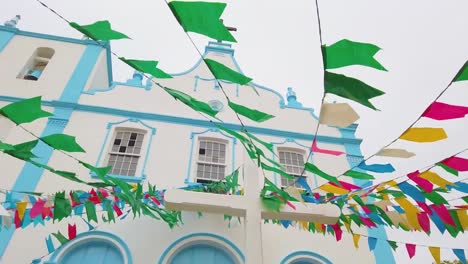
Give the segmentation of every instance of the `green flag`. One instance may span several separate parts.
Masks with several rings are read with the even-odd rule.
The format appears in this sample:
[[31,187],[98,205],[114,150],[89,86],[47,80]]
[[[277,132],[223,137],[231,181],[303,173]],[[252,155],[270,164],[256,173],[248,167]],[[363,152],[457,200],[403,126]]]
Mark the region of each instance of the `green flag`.
[[434,204],[438,205],[442,204],[446,204],[448,205],[449,203],[444,197],[440,195],[437,191],[433,190],[433,191],[429,193],[424,191],[422,191],[423,196]]
[[291,175],[285,172],[284,171],[274,167],[272,167],[262,162],[261,165],[262,168],[268,171],[274,172],[279,174],[284,177],[290,179],[294,179],[294,176]]
[[68,240],[59,230],[58,233],[52,233],[52,234],[60,243],[62,245],[68,242],[69,242],[69,238]]
[[32,149],[38,144],[38,140],[34,140],[14,145],[14,150],[5,150],[4,152],[12,156],[22,160],[29,160],[33,158],[38,157],[32,153]]
[[10,150],[14,150],[15,149],[13,145],[0,141],[0,151]]
[[456,170],[442,163],[438,163],[435,165],[439,166],[446,171],[456,176],[460,175],[458,174],[460,173]]
[[13,122],[18,125],[24,123],[28,123],[36,120],[40,118],[52,116],[52,114],[41,109],[41,97],[39,96],[34,98],[26,99],[12,103],[0,109],[0,114],[5,116]]
[[252,79],[216,61],[209,59],[204,59],[208,67],[215,77],[216,79],[221,80],[229,81],[237,84],[244,85],[252,81]]
[[59,192],[55,194],[54,203],[54,209],[53,218],[54,222],[56,220],[61,221],[62,219],[67,217],[71,215],[72,210],[71,205],[69,200],[65,198],[65,192]]
[[333,69],[353,65],[361,65],[371,67],[380,70],[387,71],[373,56],[381,49],[379,47],[373,44],[367,43],[354,42],[346,39],[343,39],[329,46],[324,45],[322,48],[324,59],[324,65],[325,69]]
[[112,166],[102,167],[96,167],[82,161],[79,161],[80,165],[81,164],[88,169],[93,172],[100,178],[102,178],[107,175],[107,174],[112,168]]
[[97,40],[102,40],[104,41],[122,39],[129,39],[129,37],[121,32],[115,31],[111,29],[111,24],[106,20],[102,21],[98,21],[92,24],[88,25],[79,25],[73,21],[69,25],[92,39]]
[[213,117],[219,112],[211,108],[211,106],[204,102],[198,100],[180,91],[168,88],[164,88],[164,90],[178,100],[195,110],[204,113]]
[[329,72],[325,70],[325,92],[334,94],[354,101],[359,103],[372,109],[377,110],[369,101],[369,99],[385,94],[385,93],[373,87],[368,85],[361,81],[357,79],[351,78],[344,75]]
[[77,144],[74,136],[72,136],[64,134],[51,134],[53,135],[46,136],[41,138],[42,141],[53,148],[59,150],[63,150],[69,152],[85,152],[85,150],[81,148],[82,147],[78,144]]
[[369,174],[357,171],[349,170],[344,173],[344,175],[355,179],[367,180],[371,180],[375,179],[375,177]]
[[397,243],[395,241],[387,240],[388,244],[389,244],[393,251],[395,251],[398,247]]
[[460,81],[464,81],[468,80],[468,61],[467,61],[460,70],[455,77],[453,81],[455,82]]
[[201,34],[217,40],[223,40],[232,42],[236,42],[235,38],[230,33],[220,20],[220,18],[226,6],[226,3],[204,2],[195,2],[173,1],[168,4],[172,12],[180,24],[186,32],[193,32]]
[[271,196],[262,196],[261,198],[263,206],[264,206],[266,210],[271,211],[279,212],[280,210],[280,209],[284,203],[279,198]]
[[172,78],[172,76],[166,73],[157,67],[158,61],[139,60],[127,59],[123,57],[120,57],[119,59],[138,71],[146,73],[156,78]]
[[253,109],[251,109],[247,107],[237,104],[236,104],[231,101],[228,102],[229,107],[237,113],[250,119],[257,122],[263,122],[270,119],[274,117],[275,116]]
[[91,222],[91,220],[94,220],[97,224],[97,217],[96,213],[95,206],[92,202],[88,201],[85,201],[85,207],[88,221]]
[[322,178],[326,180],[334,183],[340,186],[342,186],[341,185],[337,179],[337,178],[326,173],[320,170],[318,167],[311,163],[307,162],[306,164],[305,162],[305,170],[306,170],[317,175]]

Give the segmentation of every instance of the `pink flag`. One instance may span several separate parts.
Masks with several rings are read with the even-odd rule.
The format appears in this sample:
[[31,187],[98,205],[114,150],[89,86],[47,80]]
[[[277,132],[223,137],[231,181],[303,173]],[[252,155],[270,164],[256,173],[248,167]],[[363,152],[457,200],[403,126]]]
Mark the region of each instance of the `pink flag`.
[[373,222],[372,221],[370,218],[366,218],[361,216],[358,217],[363,221],[364,225],[365,225],[370,228],[373,227],[377,227],[375,223]]
[[315,138],[312,143],[311,150],[312,152],[317,153],[327,154],[337,156],[339,156],[346,153],[339,151],[327,150],[318,148]]
[[361,206],[362,210],[367,214],[373,213],[372,212],[369,208],[369,207],[362,205]]
[[117,203],[114,203],[113,206],[114,211],[116,212],[117,216],[119,216],[123,214],[119,207],[118,208]]
[[468,159],[463,158],[459,157],[451,157],[441,162],[441,163],[445,165],[458,171],[468,171]]
[[342,238],[342,234],[343,232],[340,227],[339,224],[333,224],[335,225],[331,225],[331,226],[335,232],[336,241],[340,241]]
[[424,232],[428,233],[429,231],[430,233],[430,223],[429,218],[427,214],[428,213],[422,212],[420,213],[418,213],[417,216],[419,223]]
[[431,209],[429,207],[425,202],[416,201],[416,202],[421,209],[426,213],[430,215],[434,214],[433,213]]
[[71,240],[75,238],[76,236],[77,231],[76,230],[76,224],[72,225],[69,222],[68,227],[68,234],[69,240]]
[[442,204],[438,205],[433,204],[429,206],[432,207],[432,208],[441,219],[443,222],[452,226],[456,227],[456,225],[454,222],[454,221],[446,207]]
[[346,189],[346,190],[350,191],[354,190],[358,190],[362,188],[360,187],[343,181],[339,181],[339,182],[341,185],[342,186],[335,184],[337,183],[329,182],[329,184],[330,184],[337,187]]
[[416,172],[409,173],[407,176],[420,187],[424,190],[429,193],[432,192],[433,188],[433,184],[429,181],[423,178],[419,177],[419,171],[414,171]]
[[434,102],[429,106],[423,114],[422,116],[437,120],[447,120],[451,119],[462,118],[466,115],[468,114],[468,107],[462,106],[452,105],[439,102]]
[[416,249],[416,245],[414,244],[405,244],[406,246],[407,251],[410,258],[410,260],[413,256],[414,257]]
[[39,199],[34,203],[34,204],[29,213],[30,213],[31,220],[32,219],[33,219],[37,216],[42,214],[44,205],[45,205],[45,200]]

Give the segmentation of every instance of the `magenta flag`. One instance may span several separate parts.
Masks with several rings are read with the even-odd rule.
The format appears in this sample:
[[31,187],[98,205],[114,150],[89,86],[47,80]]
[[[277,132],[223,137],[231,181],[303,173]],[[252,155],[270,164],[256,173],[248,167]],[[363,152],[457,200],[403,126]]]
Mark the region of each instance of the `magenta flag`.
[[437,120],[447,120],[451,119],[462,118],[466,115],[468,114],[468,107],[462,106],[452,105],[439,102],[434,102],[429,106],[423,114],[422,116]]
[[423,178],[419,177],[419,171],[415,171],[415,172],[410,173],[407,175],[409,179],[410,179],[414,182],[420,187],[424,190],[429,193],[432,192],[433,188],[433,184],[429,181]]
[[41,199],[38,199],[35,203],[31,209],[29,213],[31,218],[32,219],[33,219],[37,216],[42,214],[43,208],[45,204],[45,201]]
[[419,223],[424,232],[428,233],[429,231],[430,233],[430,221],[428,216],[427,213],[423,212],[419,213],[418,212],[417,216]]
[[457,157],[451,157],[441,162],[441,163],[445,165],[458,171],[468,171],[468,159]]
[[438,205],[432,204],[430,206],[440,218],[443,222],[450,225],[454,227],[456,227],[456,225],[452,217],[446,207],[442,204]]
[[339,156],[346,153],[339,151],[329,150],[318,148],[317,144],[315,139],[314,139],[311,147],[311,151],[315,153],[319,153],[326,154],[330,155]]
[[413,256],[414,257],[416,250],[416,245],[414,244],[405,244],[406,246],[407,251],[410,258],[410,260]]

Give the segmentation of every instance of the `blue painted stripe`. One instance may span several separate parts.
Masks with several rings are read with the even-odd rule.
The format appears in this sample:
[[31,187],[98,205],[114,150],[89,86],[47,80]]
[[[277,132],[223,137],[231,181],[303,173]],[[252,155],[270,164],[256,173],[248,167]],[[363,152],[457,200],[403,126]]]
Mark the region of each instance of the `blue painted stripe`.
[[[81,93],[84,88],[89,76],[97,61],[99,55],[102,48],[95,46],[87,46],[64,89],[60,98],[63,100],[69,100],[69,102],[77,102]],[[29,163],[25,163],[11,190],[22,191],[34,191],[44,170]],[[73,108],[56,108],[54,111],[54,117],[50,118],[44,130],[41,134],[41,137],[56,133],[62,133],[73,111]],[[43,164],[47,164],[54,150],[40,141],[37,146],[33,149],[33,153],[39,157],[37,161]],[[15,228],[8,229],[10,230],[2,229],[0,232],[0,255],[2,257],[13,235]],[[21,199],[24,195],[19,193],[13,193],[12,197],[13,201],[17,199]]]
[[0,31],[0,52],[2,52],[2,51],[14,36],[15,34],[15,32],[13,31]]

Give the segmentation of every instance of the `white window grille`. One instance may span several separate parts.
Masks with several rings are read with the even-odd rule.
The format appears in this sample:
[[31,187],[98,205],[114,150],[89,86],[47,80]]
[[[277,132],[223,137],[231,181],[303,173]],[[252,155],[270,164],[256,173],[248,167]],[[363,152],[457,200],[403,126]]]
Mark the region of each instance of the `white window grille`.
[[200,138],[199,143],[197,159],[197,169],[196,174],[197,182],[206,183],[214,181],[218,181],[224,179],[225,175],[226,165],[226,152],[227,144],[221,141],[213,140],[212,139]]
[[109,153],[108,166],[112,166],[112,168],[109,173],[113,175],[130,176],[135,176],[141,155],[142,146],[145,133],[140,131],[126,130],[116,130],[114,133],[114,137],[111,143],[112,144],[111,149]]
[[[301,151],[285,150],[279,150],[279,160],[281,165],[283,165],[285,172],[289,173],[290,175],[294,176],[294,179],[289,179],[285,177],[281,177],[281,183],[283,187],[294,186],[294,187],[302,189],[302,187],[297,181],[299,177],[303,174],[304,166],[304,155]],[[306,176],[301,176],[304,178]]]

